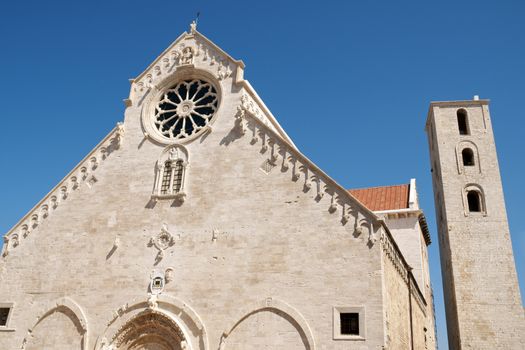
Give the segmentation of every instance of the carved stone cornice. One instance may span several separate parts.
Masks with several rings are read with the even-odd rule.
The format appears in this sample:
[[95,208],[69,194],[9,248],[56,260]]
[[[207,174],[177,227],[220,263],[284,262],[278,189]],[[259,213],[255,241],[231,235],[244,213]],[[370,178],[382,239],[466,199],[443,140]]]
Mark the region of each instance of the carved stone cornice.
[[238,61],[234,59],[196,30],[184,33],[167,49],[142,73],[135,79],[131,80],[132,86],[130,95],[131,105],[140,105],[144,95],[157,86],[159,82],[163,80],[180,68],[188,67],[206,70],[214,75],[217,80],[221,81],[232,77],[234,72],[245,67],[242,61]]
[[353,228],[354,237],[360,237],[362,232],[366,230],[367,234],[362,236],[370,247],[376,243],[376,235],[384,223],[372,212],[364,206],[308,159],[298,151],[296,147],[288,142],[267,118],[258,105],[248,94],[244,93],[241,97],[240,105],[238,106],[233,127],[241,137],[251,137],[249,143],[253,146],[260,147],[259,153],[264,157],[261,169],[267,174],[280,165],[280,170],[284,177],[286,173],[291,174],[291,181],[303,183],[302,187],[304,194],[315,190],[314,200],[321,205],[326,205],[326,210],[341,222],[341,224]]
[[72,194],[80,189],[82,182],[90,189],[98,180],[96,176],[97,171],[102,163],[114,152],[120,149],[124,134],[124,127],[122,123],[118,123],[116,127],[67,175],[39,202],[16,224],[5,234],[2,252],[0,258],[4,258],[10,254],[11,250],[16,248],[21,242],[24,239],[37,230],[40,225],[48,218],[53,215],[54,211],[69,199]]
[[411,294],[414,298],[425,315],[426,314],[427,303],[416,282],[411,270],[412,269],[405,260],[399,248],[391,235],[388,231],[383,231],[380,236],[381,246],[385,255],[392,263],[405,283],[410,284],[410,290]]

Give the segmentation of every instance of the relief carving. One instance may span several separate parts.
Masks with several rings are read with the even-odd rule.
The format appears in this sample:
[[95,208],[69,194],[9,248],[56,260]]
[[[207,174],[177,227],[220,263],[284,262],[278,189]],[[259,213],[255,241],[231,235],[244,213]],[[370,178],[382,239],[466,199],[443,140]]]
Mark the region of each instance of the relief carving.
[[217,76],[219,80],[223,80],[231,76],[232,72],[232,71],[228,62],[225,63],[222,59],[219,63],[217,71]]
[[188,65],[193,64],[193,56],[194,56],[193,52],[193,48],[188,46],[188,47],[183,48],[180,57],[180,64],[183,65]]
[[172,282],[174,279],[174,269],[173,267],[169,267],[165,270],[164,275],[164,276],[166,284]]
[[39,222],[38,217],[38,215],[37,214],[33,214],[31,217],[30,221],[30,225],[31,229],[33,229],[37,227]]
[[164,251],[175,244],[175,237],[169,232],[166,224],[163,224],[161,229],[159,233],[151,237],[149,241],[148,246],[154,246],[158,251],[157,255],[155,259],[157,264],[164,256]]

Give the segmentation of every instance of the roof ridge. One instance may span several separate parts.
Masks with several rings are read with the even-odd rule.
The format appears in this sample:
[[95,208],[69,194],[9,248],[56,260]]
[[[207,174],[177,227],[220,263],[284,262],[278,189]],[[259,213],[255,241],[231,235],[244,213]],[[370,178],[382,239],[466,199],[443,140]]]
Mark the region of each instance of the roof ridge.
[[368,187],[356,188],[350,188],[346,190],[350,191],[363,190],[379,188],[394,187],[406,186],[410,187],[410,183],[408,183],[404,184],[391,185],[377,186]]

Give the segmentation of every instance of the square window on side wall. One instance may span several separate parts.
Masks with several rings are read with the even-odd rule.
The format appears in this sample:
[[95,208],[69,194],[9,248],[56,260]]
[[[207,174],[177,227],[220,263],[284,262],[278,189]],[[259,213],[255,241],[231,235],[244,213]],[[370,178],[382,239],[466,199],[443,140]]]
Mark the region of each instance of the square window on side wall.
[[366,326],[365,319],[365,310],[364,306],[347,306],[343,307],[333,307],[333,340],[365,340],[365,330]]
[[9,328],[9,324],[13,309],[13,303],[0,303],[0,331],[5,330]]

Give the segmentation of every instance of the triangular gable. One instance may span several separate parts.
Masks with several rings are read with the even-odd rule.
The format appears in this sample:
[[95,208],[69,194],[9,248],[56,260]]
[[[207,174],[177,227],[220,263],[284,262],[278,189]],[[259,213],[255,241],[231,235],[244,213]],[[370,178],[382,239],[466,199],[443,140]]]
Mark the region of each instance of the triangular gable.
[[[329,212],[341,214],[340,219],[343,225],[349,224],[357,228],[366,227],[369,233],[368,239],[373,243],[376,235],[382,227],[388,233],[388,229],[383,221],[364,205],[353,197],[350,193],[331,178],[299,151],[249,83],[242,78],[243,63],[232,58],[196,30],[183,34],[167,49],[141,74],[133,82],[129,103],[136,105],[141,103],[148,89],[154,89],[156,84],[178,67],[174,52],[180,57],[182,45],[201,51],[198,56],[195,50],[195,57],[202,56],[190,63],[196,67],[212,63],[207,61],[213,57],[214,63],[218,65],[216,73],[220,75],[226,67],[236,66],[236,73],[224,76],[220,79],[241,79],[232,81],[243,86],[239,107],[237,107],[236,124],[243,135],[247,127],[252,129],[253,145],[260,145],[264,151],[259,153],[271,162],[282,161],[283,168],[289,166],[287,161],[292,161],[295,181],[304,181],[305,190],[317,191],[317,200],[320,201],[327,194],[323,202],[329,197]],[[7,233],[4,238],[5,242],[3,252],[4,256],[8,254],[10,247],[16,247],[21,239],[27,235],[57,207],[59,203],[67,198],[70,192],[77,189],[83,181],[89,186],[97,180],[94,173],[101,161],[105,160],[110,153],[119,148],[124,131],[123,125],[121,123],[56,186]],[[226,72],[234,70],[226,68]],[[164,61],[164,68],[160,67]]]
[[90,188],[98,181],[97,176],[97,171],[112,153],[120,149],[124,135],[124,128],[122,123],[117,123],[116,127],[111,130],[108,135],[72,169],[58,184],[8,231],[4,236],[4,242],[1,257],[7,257],[11,248],[16,248],[20,243],[22,239],[27,237],[65,201],[75,192],[81,188]]
[[[292,141],[248,81],[244,79],[244,70],[245,66],[241,59],[237,61],[192,26],[191,31],[182,34],[165,50],[140,74],[136,78],[131,80],[132,84],[129,98],[125,104],[139,106],[147,94],[154,90],[161,81],[173,73],[182,66],[191,66],[213,72],[218,80],[233,79],[233,83],[242,86],[253,101],[253,108],[259,110],[254,112],[256,116],[293,145]],[[185,51],[188,47],[192,50],[192,58],[185,61]]]

